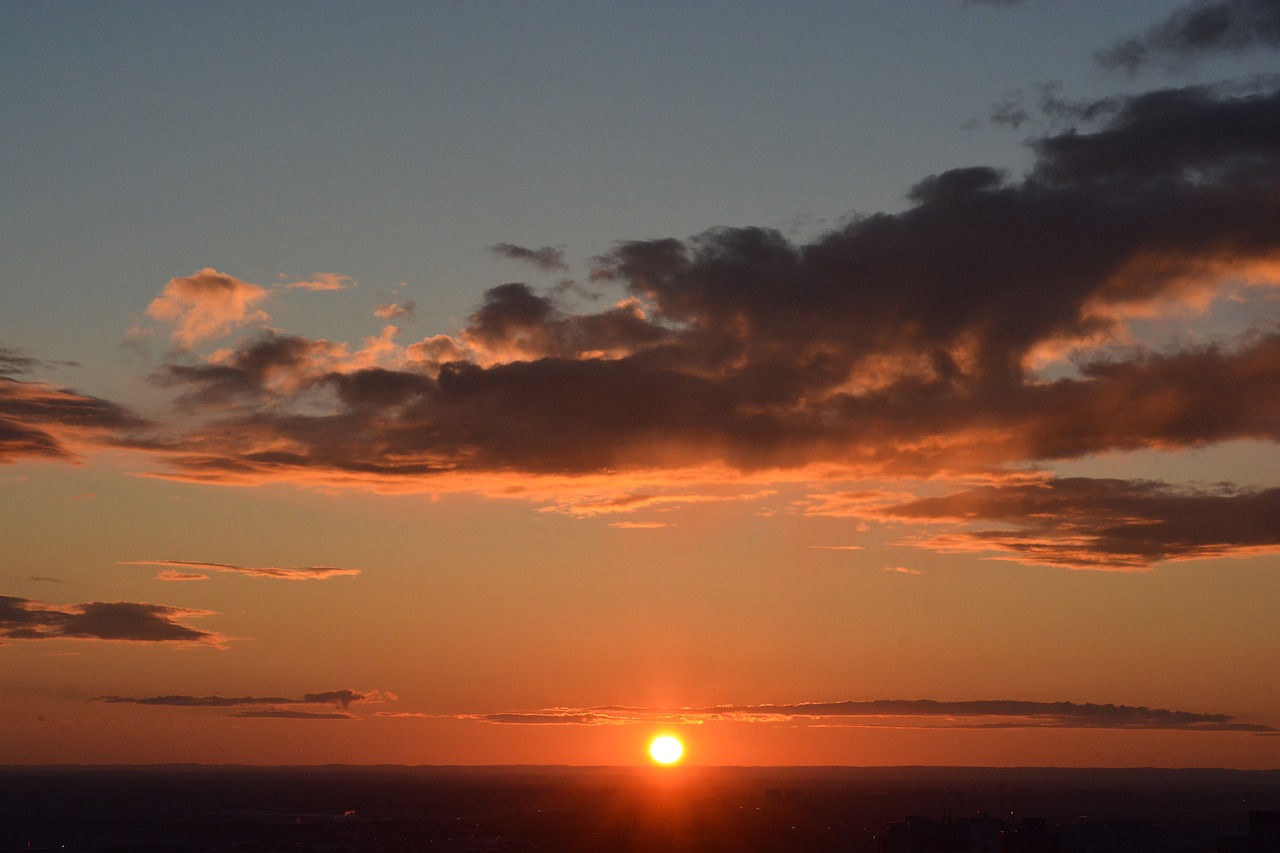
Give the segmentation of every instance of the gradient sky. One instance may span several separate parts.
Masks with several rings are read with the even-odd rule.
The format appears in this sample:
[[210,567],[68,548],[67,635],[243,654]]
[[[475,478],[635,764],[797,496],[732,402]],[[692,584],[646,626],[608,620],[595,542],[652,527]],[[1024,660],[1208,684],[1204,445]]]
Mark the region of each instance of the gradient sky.
[[1280,176],[1280,7],[1270,0],[645,3],[5,3],[0,6],[0,502],[0,763],[102,762],[634,764],[656,732],[678,733],[693,764],[1280,766]]

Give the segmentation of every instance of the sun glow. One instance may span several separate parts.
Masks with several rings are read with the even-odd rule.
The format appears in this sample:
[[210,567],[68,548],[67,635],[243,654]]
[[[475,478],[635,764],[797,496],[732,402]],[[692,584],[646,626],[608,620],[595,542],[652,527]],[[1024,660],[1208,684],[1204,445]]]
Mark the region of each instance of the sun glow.
[[683,747],[680,741],[674,737],[664,735],[654,739],[649,746],[649,752],[652,759],[660,765],[670,765],[679,761],[683,753]]

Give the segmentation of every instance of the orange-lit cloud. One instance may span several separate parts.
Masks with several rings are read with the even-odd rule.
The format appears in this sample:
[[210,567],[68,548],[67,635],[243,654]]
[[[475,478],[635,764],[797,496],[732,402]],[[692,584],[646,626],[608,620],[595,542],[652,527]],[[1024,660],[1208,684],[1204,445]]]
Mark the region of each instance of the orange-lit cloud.
[[[1251,556],[1280,552],[1280,488],[1251,491],[1222,486],[1207,488],[1179,488],[1160,482],[1105,479],[1065,478],[1029,485],[983,487],[934,498],[923,498],[877,510],[880,516],[904,521],[946,523],[947,530],[912,540],[917,546],[947,552],[985,553],[1020,562],[1063,566],[1074,569],[1145,570],[1162,561]],[[973,529],[988,523],[999,527]]]
[[171,340],[187,349],[198,342],[221,336],[233,328],[247,324],[264,322],[269,318],[265,312],[254,307],[267,295],[262,287],[209,268],[204,268],[189,276],[171,279],[159,295],[147,307],[147,315],[153,319],[172,325]]
[[[324,566],[284,567],[245,567],[228,564],[201,561],[165,560],[140,560],[138,561],[120,561],[120,565],[163,566],[172,569],[203,569],[218,572],[238,574],[254,577],[288,580],[326,580],[334,577],[355,576],[362,573],[357,569]],[[186,580],[203,579],[203,576],[188,575],[180,571],[174,572],[161,572],[158,578],[164,580]]]
[[25,640],[74,639],[158,643],[224,645],[226,638],[218,634],[199,630],[185,623],[187,619],[211,615],[209,611],[138,602],[96,602],[62,605],[4,595],[0,595],[0,637]]
[[77,457],[76,451],[94,445],[119,445],[131,442],[130,436],[146,429],[147,423],[120,405],[40,381],[21,381],[0,375],[0,464],[13,462],[22,458],[40,458],[69,461]]
[[713,722],[832,726],[916,728],[1029,728],[1128,729],[1268,733],[1276,731],[1269,726],[1247,723],[1227,715],[1110,704],[1008,700],[974,701],[941,701],[920,699],[855,701],[678,708],[633,708],[610,706],[594,708],[560,708],[487,714],[459,715],[455,718],[499,724],[530,725],[570,725],[695,724]]
[[[181,352],[153,378],[175,395],[173,417],[141,437],[122,409],[51,386],[7,380],[0,388],[0,454],[68,458],[70,435],[149,453],[148,475],[201,483],[248,485],[270,482],[391,492],[469,492],[542,501],[548,510],[585,517],[668,510],[710,501],[762,499],[769,484],[868,481],[894,485],[819,493],[790,508],[807,514],[949,525],[915,544],[1077,567],[1144,568],[1163,560],[1271,552],[1278,537],[1264,524],[1233,524],[1211,513],[1198,533],[1168,495],[1128,485],[1142,524],[1108,513],[1109,482],[1046,485],[1048,474],[1027,469],[1107,452],[1176,451],[1241,439],[1280,441],[1280,334],[1271,320],[1168,341],[1142,340],[1135,317],[1206,309],[1247,289],[1274,290],[1280,283],[1280,150],[1280,91],[1190,87],[1052,108],[1073,127],[1032,140],[1032,168],[1018,179],[987,167],[960,168],[927,177],[912,188],[903,211],[862,216],[802,244],[766,227],[716,228],[693,237],[621,241],[595,261],[594,284],[619,289],[622,297],[597,310],[582,310],[562,292],[512,282],[488,289],[461,328],[402,344],[393,324],[355,346],[262,329],[212,353]],[[170,282],[148,311],[188,346],[260,319],[261,288],[209,269]],[[975,515],[930,517],[937,505],[894,492],[910,481],[986,483],[1007,501],[965,492]],[[561,250],[498,244],[493,252],[550,271],[565,264]],[[1223,494],[1204,502],[1214,511],[1266,498]],[[1053,523],[1029,512],[1053,494]],[[987,520],[1009,529],[972,529]]]
[[387,320],[391,320],[409,317],[413,316],[416,310],[416,304],[413,300],[409,300],[402,303],[388,303],[377,306],[373,313],[376,317]]
[[299,289],[311,291],[337,291],[354,287],[359,283],[353,278],[349,276],[329,272],[331,273],[314,273],[310,279],[285,282],[283,286],[287,289]]

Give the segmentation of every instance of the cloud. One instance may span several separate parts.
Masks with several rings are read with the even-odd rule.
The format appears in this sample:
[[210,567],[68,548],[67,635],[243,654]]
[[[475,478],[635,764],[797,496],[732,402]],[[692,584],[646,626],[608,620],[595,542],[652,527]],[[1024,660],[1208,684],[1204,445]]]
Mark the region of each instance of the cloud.
[[1241,722],[1227,715],[1110,704],[1008,700],[972,701],[944,701],[917,699],[714,706],[698,708],[632,708],[613,706],[590,708],[558,708],[503,713],[459,715],[455,718],[499,724],[526,725],[564,725],[693,724],[728,722],[787,725],[913,728],[1034,728],[1217,731],[1268,733],[1276,731],[1268,726]]
[[229,715],[230,717],[245,718],[316,720],[347,720],[358,719],[354,715],[344,712],[311,712],[291,710],[269,709],[268,710],[244,711]]
[[[921,498],[875,511],[882,518],[911,521],[950,523],[955,529],[914,540],[917,546],[945,552],[989,553],[1018,562],[1062,566],[1075,569],[1146,570],[1163,561],[1206,559],[1280,553],[1280,489],[1244,490],[1226,486],[1198,488],[1175,487],[1162,482],[1107,479],[1063,478],[1032,484],[983,487],[939,497]],[[999,528],[971,529],[983,523],[997,523]]]
[[311,291],[338,291],[357,286],[358,282],[350,276],[327,272],[313,274],[311,280],[302,280],[287,282],[282,285],[287,289],[299,289]]
[[499,256],[529,264],[542,271],[553,271],[570,269],[564,259],[562,250],[554,247],[547,246],[536,249],[531,249],[504,242],[489,247],[490,251]]
[[92,701],[108,704],[126,704],[173,707],[201,707],[222,708],[267,705],[275,706],[286,705],[333,705],[347,711],[353,703],[380,703],[396,697],[381,691],[356,691],[348,689],[307,694],[300,698],[243,696],[239,697],[205,696],[196,696],[176,694],[146,697],[106,696],[95,697]]
[[156,576],[157,580],[181,582],[184,581],[198,581],[209,580],[211,576],[201,573],[186,572],[170,569],[166,569],[159,572]]
[[481,476],[585,477],[712,470],[765,479],[808,479],[819,466],[831,476],[929,477],[987,475],[1016,466],[1112,451],[1189,448],[1232,439],[1280,439],[1280,334],[1262,325],[1252,333],[1144,347],[1135,344],[1134,322],[1168,314],[1201,312],[1228,291],[1272,292],[1280,281],[1280,134],[1280,91],[1239,95],[1192,86],[1113,100],[1084,127],[1034,140],[1035,166],[1020,180],[986,167],[955,169],[920,181],[903,212],[864,216],[802,245],[766,228],[717,228],[692,238],[624,241],[600,258],[596,278],[625,289],[625,298],[601,310],[581,312],[519,283],[492,288],[461,331],[400,348],[385,340],[379,364],[357,368],[337,344],[272,334],[243,342],[208,364],[171,366],[161,375],[188,408],[208,413],[189,433],[175,437],[159,475],[202,482],[251,483],[278,480],[431,492]]
[[[357,569],[324,566],[284,567],[244,567],[228,564],[199,561],[167,560],[140,560],[138,561],[119,561],[121,565],[163,566],[175,569],[199,569],[250,576],[286,580],[326,580],[334,577],[355,576],[362,573]],[[205,577],[177,572],[161,572],[158,578],[165,580],[188,580],[201,579]]]
[[150,425],[121,405],[41,381],[22,381],[0,376],[0,465],[25,458],[41,458],[50,460],[73,461],[77,458],[76,449],[91,445],[124,446],[138,441],[134,437]]
[[731,502],[752,502],[777,494],[772,489],[749,493],[724,495],[707,493],[655,493],[651,494],[639,493],[605,497],[588,496],[545,507],[539,511],[559,513],[579,517],[593,517],[646,510],[660,511],[686,505]]
[[211,612],[149,603],[123,602],[92,602],[79,604],[57,605],[35,600],[0,595],[0,637],[27,640],[72,639],[191,644],[224,645],[226,637],[189,626],[182,620],[209,615]]
[[379,305],[374,311],[374,316],[378,317],[385,320],[391,320],[412,317],[416,310],[416,302],[409,300],[403,303],[390,303]]
[[673,526],[670,523],[662,522],[619,521],[621,522],[610,522],[608,526],[619,529],[658,529]]
[[269,315],[253,307],[266,296],[266,291],[259,286],[209,268],[204,268],[189,276],[171,279],[159,295],[149,305],[145,312],[150,318],[173,325],[172,340],[183,348],[189,348],[198,342],[218,337],[235,327],[267,321]]
[[0,375],[26,374],[30,372],[43,364],[40,360],[31,357],[16,349],[0,345]]
[[1097,54],[1098,61],[1105,67],[1134,71],[1158,59],[1186,61],[1202,54],[1237,52],[1260,47],[1280,48],[1280,6],[1273,0],[1197,0],[1181,7],[1143,34],[1125,40]]
[[889,566],[884,569],[886,572],[916,576],[925,574],[921,570],[900,566]]

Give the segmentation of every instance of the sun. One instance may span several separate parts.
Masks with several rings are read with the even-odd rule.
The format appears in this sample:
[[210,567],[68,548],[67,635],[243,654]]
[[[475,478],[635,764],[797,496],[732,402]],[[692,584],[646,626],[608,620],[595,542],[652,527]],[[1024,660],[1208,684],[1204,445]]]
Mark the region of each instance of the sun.
[[649,745],[649,754],[654,761],[661,765],[670,765],[679,761],[683,753],[683,746],[677,738],[667,735],[656,737]]

